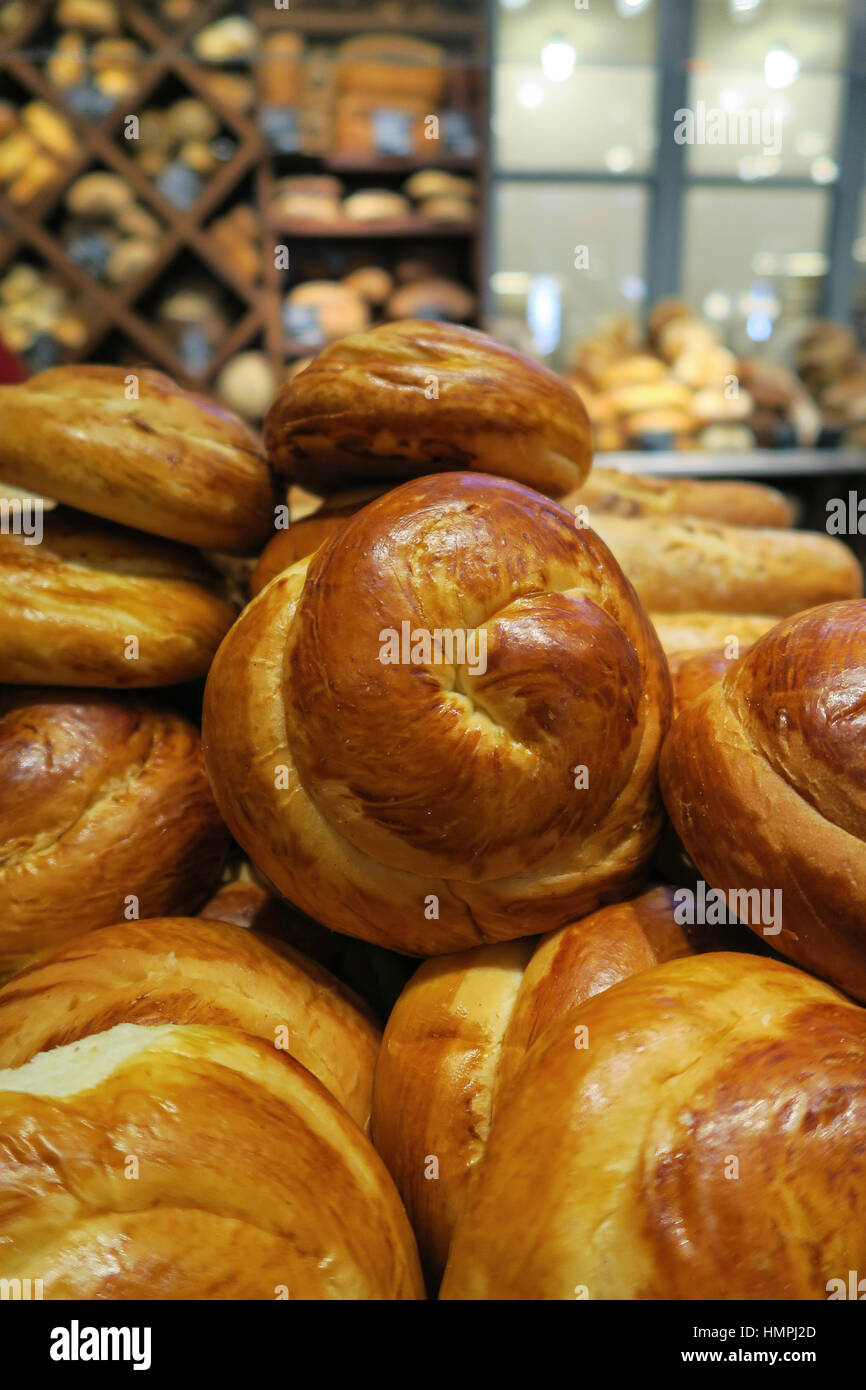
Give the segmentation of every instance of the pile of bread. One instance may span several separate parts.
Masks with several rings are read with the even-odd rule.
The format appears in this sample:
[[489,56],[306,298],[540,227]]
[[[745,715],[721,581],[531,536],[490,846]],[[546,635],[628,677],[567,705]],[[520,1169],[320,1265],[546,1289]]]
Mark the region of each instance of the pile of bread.
[[866,353],[858,350],[856,338],[849,326],[831,321],[821,321],[812,325],[799,341],[796,354],[797,371],[818,405],[829,441],[851,447],[863,447],[866,443]]
[[751,357],[739,358],[724,345],[717,328],[699,319],[691,308],[679,300],[661,300],[649,312],[647,340],[643,342],[633,321],[614,316],[575,348],[566,378],[582,396],[591,419],[597,450],[674,449],[734,450],[761,447],[810,446],[818,441],[822,417],[801,381],[782,365]]
[[277,182],[270,213],[279,226],[290,226],[294,222],[321,222],[325,231],[328,225],[344,220],[360,223],[396,222],[405,221],[408,228],[416,217],[445,222],[470,222],[475,214],[476,184],[473,178],[434,168],[416,170],[405,182],[401,191],[385,188],[360,188],[348,194],[343,180],[331,174],[290,175]]
[[[154,373],[63,367],[0,391],[0,475],[20,491],[0,493],[0,1139],[0,1278],[42,1280],[46,1298],[369,1299],[820,1299],[866,1257],[859,1181],[866,1128],[866,612],[859,567],[841,542],[792,530],[786,500],[760,486],[643,480],[592,468],[592,430],[578,395],[556,375],[470,329],[410,319],[341,339],[279,390],[259,439],[233,416]],[[308,515],[286,526],[301,488]],[[257,555],[250,600],[237,590]],[[40,512],[20,492],[61,504]]]
[[13,204],[25,206],[61,179],[67,166],[76,159],[77,139],[66,118],[45,101],[33,99],[19,108],[9,101],[0,102],[0,187]]

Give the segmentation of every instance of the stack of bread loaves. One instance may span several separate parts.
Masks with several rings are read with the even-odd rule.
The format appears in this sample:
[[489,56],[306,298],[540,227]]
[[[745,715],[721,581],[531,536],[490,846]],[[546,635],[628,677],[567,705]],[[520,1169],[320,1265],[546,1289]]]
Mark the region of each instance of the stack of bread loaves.
[[[786,499],[758,485],[644,479],[592,468],[591,426],[578,393],[553,373],[469,328],[407,319],[333,342],[277,392],[259,442],[236,418],[151,373],[97,367],[53,371],[1,392],[0,478],[61,503],[54,511],[0,511],[0,1278],[44,1280],[46,1298],[422,1299],[569,1299],[818,1299],[866,1258],[860,1176],[866,1121],[866,805],[866,611],[857,564],[840,542],[796,531]],[[259,556],[250,602],[237,615],[200,550]],[[206,676],[201,732],[141,691]],[[671,824],[695,871],[690,882],[651,883],[658,841]],[[287,529],[274,478],[312,494],[310,514]],[[225,881],[232,838],[251,862]],[[382,55],[355,51],[353,76]],[[381,1036],[367,1002],[388,1016]]]

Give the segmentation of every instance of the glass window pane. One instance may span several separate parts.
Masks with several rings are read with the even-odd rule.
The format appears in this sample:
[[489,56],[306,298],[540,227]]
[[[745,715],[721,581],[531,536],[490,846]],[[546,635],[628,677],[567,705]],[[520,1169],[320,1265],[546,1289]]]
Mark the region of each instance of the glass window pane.
[[620,0],[595,0],[581,10],[567,0],[501,0],[496,9],[496,62],[494,76],[494,163],[504,169],[603,171],[627,176],[651,168],[655,140],[656,75],[654,67],[658,5],[652,0],[636,5]]
[[700,188],[691,188],[686,195],[683,283],[686,299],[707,317],[718,322],[734,351],[756,351],[765,342],[774,357],[782,356],[807,319],[819,312],[827,261],[824,250],[828,209],[828,193],[819,190]]
[[645,292],[643,274],[647,193],[641,185],[526,183],[504,180],[496,189],[494,211],[496,242],[491,280],[491,299],[498,333],[517,346],[558,366],[566,365],[570,344],[590,331],[603,314],[635,312]]
[[502,64],[496,71],[494,132],[497,167],[507,170],[600,171],[626,175],[651,169],[655,141],[654,118],[657,74],[651,68],[587,67],[578,65],[567,81],[548,82],[538,62]]
[[763,70],[766,53],[783,46],[795,55],[804,71],[836,71],[844,66],[846,42],[846,0],[697,0],[693,55],[696,59],[713,65]]

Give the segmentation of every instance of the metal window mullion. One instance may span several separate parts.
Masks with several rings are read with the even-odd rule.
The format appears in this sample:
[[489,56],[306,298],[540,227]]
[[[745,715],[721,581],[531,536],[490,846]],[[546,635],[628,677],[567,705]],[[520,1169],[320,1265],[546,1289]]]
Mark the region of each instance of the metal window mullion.
[[849,0],[848,61],[840,113],[840,130],[838,144],[839,173],[833,188],[826,249],[829,261],[829,271],[825,284],[823,312],[829,317],[845,321],[851,318],[854,277],[853,246],[858,230],[860,205],[866,165],[866,8],[860,0]]
[[679,293],[682,277],[682,253],[686,146],[674,141],[675,112],[688,104],[688,66],[694,22],[695,0],[660,0],[658,21],[656,65],[659,83],[656,107],[656,127],[658,139],[655,173],[651,186],[645,253],[647,305],[660,297]]

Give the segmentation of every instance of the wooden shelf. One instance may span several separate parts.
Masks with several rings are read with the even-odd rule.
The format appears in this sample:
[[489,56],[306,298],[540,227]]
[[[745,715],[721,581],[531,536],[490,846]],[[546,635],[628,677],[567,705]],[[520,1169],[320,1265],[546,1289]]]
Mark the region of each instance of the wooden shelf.
[[329,37],[370,33],[387,33],[393,31],[403,35],[440,37],[475,38],[486,31],[486,21],[482,15],[466,15],[455,11],[418,17],[408,10],[406,16],[396,18],[365,12],[290,9],[282,10],[263,6],[254,10],[253,17],[259,28],[266,31],[291,30],[307,35]]
[[287,219],[275,218],[268,223],[275,233],[303,238],[348,239],[364,240],[382,238],[464,238],[474,236],[479,228],[476,221],[465,222],[447,221],[419,217],[411,219],[351,220],[330,221]]
[[[31,0],[19,31],[0,40],[0,71],[30,99],[46,101],[62,114],[77,138],[78,150],[56,181],[27,206],[13,206],[0,188],[0,276],[20,257],[32,257],[67,286],[88,324],[83,343],[63,356],[66,362],[93,360],[103,341],[116,335],[183,385],[207,390],[230,356],[260,341],[278,375],[290,357],[308,355],[309,347],[286,339],[281,310],[288,285],[274,261],[272,240],[293,237],[311,247],[317,241],[340,244],[434,240],[455,245],[459,263],[473,266],[474,290],[480,298],[484,258],[482,239],[488,168],[486,94],[487,19],[480,4],[477,14],[451,12],[397,20],[362,11],[343,13],[330,10],[280,10],[254,0],[199,0],[187,21],[172,27],[151,16],[139,0],[118,0],[124,33],[141,45],[143,60],[135,88],[93,123],[69,106],[65,91],[55,88],[28,45],[55,14],[55,0]],[[199,30],[229,11],[247,11],[265,34],[287,28],[311,39],[336,42],[345,35],[393,31],[435,38],[477,65],[479,75],[471,90],[483,103],[475,113],[479,148],[478,155],[437,158],[280,155],[270,150],[255,116],[229,105],[210,90],[207,77],[225,66],[202,63],[192,55],[191,42]],[[479,185],[479,218],[468,222],[445,222],[422,217],[329,223],[271,218],[278,171],[286,157],[309,169],[369,177],[406,176],[421,168],[471,170]],[[181,210],[168,201],[135,159],[121,133],[126,113],[144,111],[167,80],[208,104],[236,145],[234,154],[207,181],[193,207]],[[61,212],[69,189],[84,172],[103,168],[124,178],[141,204],[162,224],[151,262],[121,286],[95,279],[48,229]],[[153,316],[157,287],[177,258],[191,254],[208,278],[230,294],[236,312],[207,367],[200,373],[188,369]],[[241,197],[251,180],[263,237],[260,277],[254,282],[236,273],[230,254],[210,236],[209,223]],[[457,107],[467,97],[454,79]],[[256,60],[244,65],[255,74]]]
[[866,475],[866,450],[848,449],[761,449],[721,451],[684,450],[678,451],[638,451],[596,452],[595,466],[621,469],[630,472],[674,477],[679,476],[777,479],[796,476],[815,476],[841,474]]

